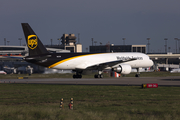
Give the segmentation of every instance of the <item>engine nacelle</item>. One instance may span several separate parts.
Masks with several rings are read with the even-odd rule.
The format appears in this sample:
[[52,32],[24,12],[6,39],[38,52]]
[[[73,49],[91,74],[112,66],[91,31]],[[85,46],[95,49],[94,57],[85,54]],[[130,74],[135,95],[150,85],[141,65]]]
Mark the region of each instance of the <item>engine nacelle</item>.
[[121,65],[118,66],[120,67],[113,68],[112,71],[114,71],[118,73],[125,74],[129,74],[130,73],[132,69],[130,65],[125,64],[121,64]]

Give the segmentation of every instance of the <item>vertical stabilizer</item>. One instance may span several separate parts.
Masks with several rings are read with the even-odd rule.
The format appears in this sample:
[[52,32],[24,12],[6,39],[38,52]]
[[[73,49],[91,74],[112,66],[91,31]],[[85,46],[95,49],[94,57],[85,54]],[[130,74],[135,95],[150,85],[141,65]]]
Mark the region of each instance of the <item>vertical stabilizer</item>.
[[49,53],[40,40],[32,29],[29,25],[28,23],[21,23],[24,33],[27,44],[29,51],[29,56],[31,56],[45,54]]

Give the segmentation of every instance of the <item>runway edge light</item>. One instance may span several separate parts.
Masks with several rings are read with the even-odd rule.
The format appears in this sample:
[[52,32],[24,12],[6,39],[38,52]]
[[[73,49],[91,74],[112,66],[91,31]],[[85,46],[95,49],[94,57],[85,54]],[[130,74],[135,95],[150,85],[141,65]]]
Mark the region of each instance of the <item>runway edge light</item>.
[[158,84],[156,83],[150,83],[146,84],[142,84],[142,88],[158,88]]

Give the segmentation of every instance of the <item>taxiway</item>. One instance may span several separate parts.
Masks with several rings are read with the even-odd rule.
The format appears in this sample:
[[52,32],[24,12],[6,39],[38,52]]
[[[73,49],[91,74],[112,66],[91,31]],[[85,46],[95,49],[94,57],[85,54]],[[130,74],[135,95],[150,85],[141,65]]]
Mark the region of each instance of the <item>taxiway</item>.
[[180,76],[171,76],[169,77],[141,77],[137,78],[133,77],[129,77],[113,78],[105,78],[101,79],[87,78],[78,79],[68,78],[61,78],[43,79],[0,79],[0,82],[1,84],[6,83],[22,83],[41,84],[59,84],[76,85],[140,85],[150,83],[156,83],[160,86],[180,86]]

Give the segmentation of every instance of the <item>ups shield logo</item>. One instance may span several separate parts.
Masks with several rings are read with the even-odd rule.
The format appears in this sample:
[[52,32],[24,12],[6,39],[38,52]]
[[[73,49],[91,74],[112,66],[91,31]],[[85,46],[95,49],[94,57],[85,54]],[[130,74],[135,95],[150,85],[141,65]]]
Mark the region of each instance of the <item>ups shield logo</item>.
[[28,47],[31,49],[35,49],[37,47],[38,43],[37,36],[35,35],[29,35],[28,38]]

